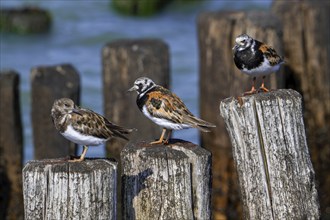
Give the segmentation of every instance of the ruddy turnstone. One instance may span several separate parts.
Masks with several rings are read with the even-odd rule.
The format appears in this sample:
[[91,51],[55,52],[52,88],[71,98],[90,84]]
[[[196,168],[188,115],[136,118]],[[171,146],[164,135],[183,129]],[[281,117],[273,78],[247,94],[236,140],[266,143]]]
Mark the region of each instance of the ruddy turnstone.
[[246,34],[243,34],[236,37],[236,43],[233,49],[235,66],[243,72],[253,77],[253,83],[252,87],[250,91],[244,93],[244,95],[256,93],[255,84],[256,77],[262,76],[262,84],[260,89],[266,92],[270,91],[264,86],[264,79],[266,75],[270,74],[279,70],[280,66],[284,61],[276,52],[273,48],[259,41],[254,39]]
[[[181,99],[173,93],[167,89],[161,86],[157,85],[150,79],[146,77],[141,77],[136,80],[133,87],[127,91],[136,91],[138,95],[136,102],[140,110],[144,115],[155,123],[163,128],[163,130],[159,140],[149,143],[152,144],[158,144],[163,143],[167,144],[169,140],[172,130],[179,130],[189,128],[197,128],[203,132],[207,132],[211,131],[207,128],[214,127],[216,126],[212,124],[196,117],[189,111]],[[167,137],[164,141],[165,134],[168,129],[169,131]]]
[[127,129],[114,124],[109,121],[104,117],[96,113],[91,110],[78,107],[74,103],[71,99],[67,98],[62,98],[54,101],[51,111],[51,116],[56,129],[67,139],[75,143],[83,146],[83,151],[79,159],[69,160],[74,162],[79,161],[83,161],[88,149],[88,146],[94,146],[99,145],[107,141],[112,137],[119,137],[128,140],[128,138],[124,134],[128,134],[135,129]]

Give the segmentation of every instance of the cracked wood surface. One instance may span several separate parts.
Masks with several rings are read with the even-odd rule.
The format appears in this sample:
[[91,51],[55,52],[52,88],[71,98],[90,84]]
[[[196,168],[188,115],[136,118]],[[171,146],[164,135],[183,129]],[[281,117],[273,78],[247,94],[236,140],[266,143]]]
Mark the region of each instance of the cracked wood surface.
[[63,159],[53,159],[49,160],[45,160],[31,161],[27,163],[23,170],[23,185],[25,218],[26,220],[41,219],[116,219],[116,187],[117,163],[104,159],[100,159],[86,160],[82,162],[69,162]]
[[121,154],[123,191],[122,196],[123,211],[122,215],[124,219],[148,220],[149,219],[196,219],[204,220],[211,219],[210,197],[211,193],[211,154],[206,150],[194,144],[180,140],[171,140],[170,145],[150,145],[144,142],[140,142],[136,144],[127,144]]
[[318,197],[315,184],[314,173],[309,153],[305,135],[305,130],[302,113],[302,103],[300,94],[292,90],[279,90],[268,93],[263,93],[250,96],[240,97],[241,101],[234,98],[229,98],[222,101],[220,105],[220,114],[224,118],[226,125],[232,144],[234,158],[239,178],[239,182],[245,217],[248,219],[319,219],[319,208]]

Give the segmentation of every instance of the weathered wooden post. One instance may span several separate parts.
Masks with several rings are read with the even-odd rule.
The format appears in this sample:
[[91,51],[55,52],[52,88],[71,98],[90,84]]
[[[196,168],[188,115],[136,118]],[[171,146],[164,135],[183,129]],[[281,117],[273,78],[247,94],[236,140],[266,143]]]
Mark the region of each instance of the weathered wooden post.
[[91,160],[87,159],[82,162],[67,162],[67,159],[46,159],[48,160],[31,161],[27,163],[23,170],[23,185],[25,218],[26,220],[43,219],[116,219],[116,191],[117,163],[104,159],[95,159]]
[[14,71],[10,70],[0,72],[0,141],[0,215],[0,219],[23,219],[23,211],[22,177],[21,173],[23,160],[23,144],[22,125],[20,113],[19,90],[19,74]]
[[30,7],[28,6],[22,6],[24,7],[11,8],[1,7],[0,12],[1,16],[0,17],[0,32],[6,32],[22,34],[40,33],[49,31],[52,23],[52,18],[50,12],[35,6]]
[[288,61],[285,73],[288,79],[288,85],[301,93],[304,98],[304,120],[306,124],[306,129],[308,145],[310,149],[313,164],[316,174],[316,178],[319,184],[318,188],[319,192],[322,214],[321,219],[330,219],[330,136],[330,71],[330,49],[330,31],[329,27],[330,15],[330,1],[274,1],[272,10],[283,23],[283,40],[285,51],[285,57]]
[[124,1],[118,0],[113,0],[112,3],[112,7],[118,12],[122,13],[122,14],[138,16],[149,16],[155,14],[160,11],[167,5],[172,1],[157,0],[151,1],[142,1],[128,0]]
[[[214,101],[214,98],[221,99],[231,96],[236,96],[240,95],[251,88],[252,79],[248,76],[240,72],[236,67],[233,60],[232,48],[235,43],[235,37],[243,33],[246,33],[253,37],[273,46],[280,55],[283,55],[283,49],[281,41],[281,26],[276,17],[267,12],[210,12],[202,13],[198,19],[198,33],[200,52],[200,98],[200,110],[201,118],[216,124],[215,132],[202,134],[202,145],[207,147],[212,153],[213,157],[213,197],[214,219],[240,219],[240,204],[238,192],[238,187],[236,183],[237,176],[234,168],[229,138],[225,130],[225,126],[219,115],[215,114],[209,109],[218,109],[218,103]],[[271,75],[266,78],[266,85],[271,88],[283,88],[283,74],[280,73]]]
[[[115,122],[124,126],[137,128],[139,132],[136,132],[130,136],[130,140],[136,141],[153,138],[158,136],[161,129],[151,121],[145,119],[143,115],[135,105],[136,94],[127,93],[128,89],[133,86],[134,81],[141,76],[147,76],[154,80],[155,82],[168,88],[169,86],[169,54],[168,47],[163,41],[154,39],[137,39],[135,40],[120,40],[109,43],[103,49],[102,59],[103,63],[103,81],[104,103],[104,108],[105,116],[111,119]],[[118,139],[111,139],[107,144],[107,152],[113,157],[119,160],[121,151],[126,142]]]
[[[130,135],[130,141],[136,141],[150,139],[158,136],[161,131],[161,128],[145,118],[135,105],[136,94],[131,94],[126,91],[132,87],[135,80],[143,75],[151,78],[158,84],[162,85],[168,88],[170,79],[169,68],[169,50],[167,44],[160,40],[154,39],[125,39],[115,41],[108,44],[104,47],[102,52],[103,72],[104,113],[106,117],[121,125],[138,129],[138,132],[135,132]],[[112,139],[107,142],[106,148],[107,154],[119,161],[120,161],[120,153],[126,143],[125,141],[117,139]],[[118,179],[118,194],[120,197],[121,189],[120,179]]]
[[59,98],[66,97],[71,98],[75,103],[79,104],[80,94],[80,80],[78,72],[74,68],[74,67],[68,64],[63,64],[64,65],[34,67],[31,71],[31,84],[32,90],[31,94],[32,100],[32,113],[31,111],[32,119],[33,133],[34,151],[35,159],[52,158],[67,156],[67,155],[75,153],[75,144],[67,140],[57,132],[53,125],[50,113],[54,100]]
[[180,140],[174,140],[168,145],[151,145],[144,142],[140,142],[136,144],[130,144],[126,145],[121,154],[122,166],[122,199],[122,215],[123,219],[149,220],[156,219],[191,219],[204,220],[211,219],[211,209],[210,205],[211,189],[211,154],[206,150],[194,144]]
[[233,150],[233,156],[235,161],[243,204],[243,208],[246,219],[320,219],[318,197],[315,184],[314,172],[311,161],[306,140],[305,131],[302,114],[302,105],[301,96],[296,91],[290,90],[280,90],[272,92],[238,98],[229,98],[222,101],[220,105],[220,112],[225,121],[228,132],[231,139]]

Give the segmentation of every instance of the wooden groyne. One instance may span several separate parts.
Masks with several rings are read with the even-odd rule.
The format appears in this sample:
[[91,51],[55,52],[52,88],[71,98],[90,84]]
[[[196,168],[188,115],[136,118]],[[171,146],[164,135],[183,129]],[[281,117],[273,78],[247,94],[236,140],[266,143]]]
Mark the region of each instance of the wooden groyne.
[[117,219],[116,208],[116,191],[117,163],[106,159],[96,159],[73,163],[67,161],[67,157],[60,159],[55,159],[31,161],[26,164],[23,171],[24,206],[25,220],[47,219]]
[[283,43],[285,50],[285,57],[288,63],[285,69],[286,83],[286,88],[293,88],[302,94],[304,102],[304,120],[306,125],[307,139],[308,145],[310,150],[318,184],[322,214],[322,218],[326,219],[330,219],[330,152],[330,142],[329,138],[330,130],[330,73],[329,69],[330,52],[329,47],[330,31],[329,27],[330,15],[330,1],[302,1],[298,2],[282,1],[278,0],[273,3],[272,10],[282,22],[283,28]]
[[231,139],[233,150],[233,156],[237,171],[245,219],[319,219],[320,215],[318,197],[316,187],[315,175],[311,161],[306,140],[305,129],[303,121],[301,96],[296,91],[290,90],[279,90],[270,93],[241,97],[237,100],[236,98],[229,98],[222,101],[220,105],[220,112],[225,121],[228,132]]
[[63,97],[67,97],[71,99],[79,105],[80,97],[80,76],[73,66],[69,64],[60,64],[62,65],[48,66],[44,66],[34,67],[31,71],[31,105],[31,113],[33,132],[34,153],[35,159],[39,159],[63,157],[75,153],[75,144],[67,140],[62,136],[59,133],[55,128],[51,119],[50,113],[52,105],[55,100]]
[[211,154],[207,150],[189,142],[178,140],[172,140],[169,145],[151,145],[145,142],[141,142],[134,144],[127,144],[121,153],[122,169],[122,181],[123,185],[122,192],[122,215],[123,219],[149,220],[156,219],[189,219],[204,220],[211,219]]
[[19,92],[20,78],[18,73],[14,70],[0,71],[0,105],[1,109],[0,114],[0,184],[0,219],[23,219],[23,207],[22,184],[21,172],[23,161],[23,136],[21,115],[20,108],[20,99]]
[[[170,80],[169,49],[167,44],[163,41],[159,39],[122,39],[111,42],[105,45],[102,50],[102,59],[104,111],[105,116],[117,123],[132,128],[136,128],[139,132],[135,132],[130,135],[130,141],[136,141],[147,140],[158,136],[162,129],[149,120],[141,113],[136,105],[136,94],[128,93],[127,90],[133,86],[135,80],[142,76],[150,77],[156,82],[168,88]],[[106,154],[111,157],[115,158],[119,163],[119,173],[120,171],[120,153],[127,142],[117,139],[111,139],[106,145]],[[118,179],[118,193],[119,199],[121,194],[121,179]]]
[[[171,140],[170,145],[153,145],[143,142],[128,144],[121,153],[122,167],[122,219],[139,219],[144,220],[157,218],[162,219],[195,219],[200,220],[211,219],[211,154],[206,150],[192,143],[180,140]],[[87,159],[82,162],[68,162],[68,157],[58,159],[39,160],[27,162],[23,170],[23,179],[24,199],[25,219],[117,219],[117,163],[104,159]]]
[[[144,76],[152,78],[155,82],[168,88],[170,80],[169,53],[169,49],[167,44],[161,40],[157,39],[125,39],[115,41],[108,44],[102,49],[103,83],[104,105],[105,116],[119,124],[135,128],[140,132],[136,132],[130,136],[130,140],[136,141],[149,139],[159,135],[161,128],[149,120],[146,120],[145,116],[140,112],[136,105],[136,94],[127,93],[127,90],[133,86],[135,80],[140,77]],[[108,142],[107,147],[107,153],[119,160],[121,151],[124,146],[125,142],[117,139],[113,139]]]
[[[327,219],[330,215],[330,190],[329,121],[330,117],[329,96],[329,40],[330,32],[328,27],[329,5],[328,1],[302,1],[296,2],[274,1],[271,11],[263,12],[209,12],[201,14],[198,20],[198,37],[200,56],[200,117],[217,125],[213,132],[202,135],[202,143],[212,154],[212,219],[242,219],[242,208],[246,216],[258,216],[255,211],[256,205],[261,205],[269,217],[289,212],[288,217],[299,208],[298,216],[316,216],[321,215],[321,219]],[[270,151],[277,148],[269,147],[266,153],[255,147],[243,149],[250,159],[258,153],[263,156],[254,161],[244,160],[237,161],[237,152],[242,149],[233,146],[224,121],[218,113],[219,101],[231,96],[237,97],[250,87],[251,80],[234,67],[231,48],[234,44],[234,37],[242,32],[246,32],[258,39],[272,45],[280,55],[284,56],[285,62],[280,72],[267,77],[266,85],[271,88],[291,88],[297,90],[302,96],[302,102],[299,107],[304,109],[301,114],[305,123],[307,145],[301,140],[295,140],[299,144],[301,150],[293,151],[289,148],[280,148],[279,152]],[[165,87],[170,87],[170,49],[163,40],[139,39],[113,41],[106,44],[102,52],[104,110],[106,117],[119,124],[139,129],[132,137],[131,145],[137,146],[142,140],[149,140],[159,136],[160,128],[145,118],[135,105],[136,95],[126,93],[136,78],[146,75]],[[50,108],[55,98],[66,96],[79,103],[80,78],[79,74],[72,65],[34,67],[31,74],[32,128],[35,150],[35,159],[54,158],[66,156],[74,153],[74,145],[61,136],[53,127],[50,116]],[[21,175],[23,153],[19,98],[19,74],[9,79],[9,84],[0,84],[0,114],[2,123],[0,133],[0,220],[9,214],[20,217],[24,211],[22,204],[22,186]],[[120,154],[126,143],[113,140],[107,144],[107,154],[118,159],[117,177],[121,177],[121,169]],[[236,171],[243,163],[265,182],[252,189],[250,184],[255,176],[245,176]],[[266,105],[268,101],[260,101],[258,97],[271,94],[259,94],[255,96],[240,99],[237,107],[235,99],[231,100],[232,107],[251,110],[246,103],[256,103],[253,97]],[[258,192],[264,192],[257,198],[262,202],[255,204],[251,203],[251,195],[246,194],[241,199],[238,191],[255,193],[254,189]],[[319,191],[320,213],[316,212],[317,200],[315,194],[315,188]],[[122,196],[117,192],[117,207],[121,209]],[[291,204],[283,208],[279,201],[284,201],[284,196]],[[301,98],[291,91],[292,99],[298,103]],[[285,102],[280,98],[272,101],[281,109],[280,103]],[[135,207],[134,200],[125,199],[131,204],[125,210]],[[303,171],[302,176],[297,174],[297,163]],[[309,159],[309,151],[315,172],[315,179]],[[121,178],[117,178],[117,190],[121,187]],[[116,210],[116,214],[120,220],[121,211]],[[271,124],[272,117],[263,121]],[[298,198],[305,202],[298,202],[292,205]],[[274,171],[277,167],[288,169]],[[311,186],[310,191],[306,190],[306,185]],[[272,136],[281,134],[272,131]],[[285,188],[275,188],[282,184]],[[256,162],[260,167],[252,166]],[[265,174],[269,168],[269,177]],[[252,109],[256,115],[257,108]],[[263,158],[266,157],[267,167]],[[281,117],[282,111],[277,111]],[[280,193],[274,196],[274,191]],[[292,192],[284,191],[289,188]],[[137,193],[136,198],[141,199]]]
[[[254,37],[275,47],[278,53],[283,54],[283,48],[281,40],[281,25],[278,19],[273,15],[266,12],[255,11],[249,12],[237,11],[231,12],[221,11],[219,12],[207,12],[200,15],[197,22],[200,57],[200,106],[201,118],[216,124],[215,133],[202,133],[202,145],[206,145],[213,155],[213,199],[214,215],[215,219],[223,219],[227,218],[237,219],[242,218],[240,211],[240,201],[238,193],[237,176],[233,165],[231,144],[225,129],[225,125],[222,118],[209,109],[218,109],[218,104],[216,100],[221,100],[231,96],[237,96],[250,89],[252,83],[250,78],[237,69],[233,61],[232,49],[235,37],[243,33],[247,33]],[[266,80],[266,84],[271,88],[283,88],[283,74],[279,73],[270,75]]]

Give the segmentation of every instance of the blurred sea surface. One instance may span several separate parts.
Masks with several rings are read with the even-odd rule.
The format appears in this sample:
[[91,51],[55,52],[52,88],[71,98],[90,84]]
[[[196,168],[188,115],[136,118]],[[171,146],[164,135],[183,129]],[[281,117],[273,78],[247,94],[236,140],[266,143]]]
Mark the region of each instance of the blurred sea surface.
[[[81,1],[67,0],[32,1],[26,0],[17,1],[7,0],[0,0],[0,8],[17,7],[27,5],[37,6],[49,10],[53,19],[53,24],[50,32],[45,34],[23,35],[0,33],[0,70],[13,69],[20,73],[21,112],[24,131],[24,162],[33,159],[33,145],[31,125],[30,109],[30,72],[32,67],[71,63],[80,74],[81,82],[81,106],[92,109],[97,112],[103,114],[102,75],[101,52],[104,45],[117,39],[128,38],[158,38],[166,42],[170,47],[171,90],[178,95],[195,115],[199,115],[199,109],[198,105],[199,95],[198,81],[199,63],[198,44],[196,22],[199,13],[207,11],[253,9],[261,9],[270,8],[271,0],[235,1],[209,0],[174,3],[170,5],[157,15],[149,17],[134,17],[121,15],[111,9],[110,0]],[[188,129],[174,132],[173,138],[179,138],[199,144],[199,137],[197,129]],[[105,155],[104,147],[91,147],[88,152],[89,157],[101,157]]]

